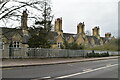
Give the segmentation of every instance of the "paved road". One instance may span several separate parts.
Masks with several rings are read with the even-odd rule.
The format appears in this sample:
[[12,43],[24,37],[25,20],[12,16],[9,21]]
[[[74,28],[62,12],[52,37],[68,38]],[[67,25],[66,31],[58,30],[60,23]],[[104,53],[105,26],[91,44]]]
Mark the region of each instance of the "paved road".
[[74,63],[62,64],[51,65],[35,66],[27,67],[11,68],[5,68],[2,70],[3,72],[2,71],[3,75],[2,73],[3,78],[29,78],[34,79],[38,80],[36,79],[47,78],[45,79],[50,78],[55,79],[72,78],[118,78],[118,60],[116,59],[110,59],[108,60],[101,60],[97,61],[81,62]]

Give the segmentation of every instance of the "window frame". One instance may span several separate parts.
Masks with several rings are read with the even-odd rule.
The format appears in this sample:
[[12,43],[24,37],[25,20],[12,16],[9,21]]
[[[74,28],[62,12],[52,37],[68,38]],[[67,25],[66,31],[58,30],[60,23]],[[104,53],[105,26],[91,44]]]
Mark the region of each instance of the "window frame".
[[12,47],[15,48],[20,48],[20,42],[18,41],[13,41],[12,43]]

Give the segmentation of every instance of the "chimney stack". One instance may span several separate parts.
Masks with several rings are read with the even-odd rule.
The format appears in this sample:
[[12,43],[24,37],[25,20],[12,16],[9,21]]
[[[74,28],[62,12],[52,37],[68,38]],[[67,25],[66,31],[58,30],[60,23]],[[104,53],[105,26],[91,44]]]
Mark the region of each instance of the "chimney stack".
[[84,30],[85,26],[84,22],[82,23],[80,22],[77,26],[77,34],[81,33],[84,34],[85,34]]
[[54,31],[57,32],[62,32],[62,18],[58,18],[55,20],[55,24]]
[[28,14],[27,13],[27,9],[23,11],[21,18],[21,26],[22,30],[27,30],[28,29],[27,22]]
[[28,18],[27,9],[23,11],[21,18],[21,27],[23,34],[23,36],[29,36],[28,32],[27,19]]
[[111,33],[105,33],[105,38],[110,38],[111,37]]
[[97,26],[92,29],[93,31],[93,36],[97,36],[96,37],[100,36],[100,30],[99,26]]

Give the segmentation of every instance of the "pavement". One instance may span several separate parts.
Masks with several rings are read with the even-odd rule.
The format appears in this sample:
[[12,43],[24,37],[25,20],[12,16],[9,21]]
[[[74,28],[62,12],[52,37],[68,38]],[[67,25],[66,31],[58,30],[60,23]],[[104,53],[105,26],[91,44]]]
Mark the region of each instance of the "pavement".
[[73,63],[78,62],[93,61],[99,60],[112,59],[118,58],[118,56],[110,56],[112,57],[107,57],[93,58],[55,58],[41,59],[2,59],[2,64],[0,64],[0,68],[5,68],[16,67],[20,67],[35,66],[47,65],[60,64]]

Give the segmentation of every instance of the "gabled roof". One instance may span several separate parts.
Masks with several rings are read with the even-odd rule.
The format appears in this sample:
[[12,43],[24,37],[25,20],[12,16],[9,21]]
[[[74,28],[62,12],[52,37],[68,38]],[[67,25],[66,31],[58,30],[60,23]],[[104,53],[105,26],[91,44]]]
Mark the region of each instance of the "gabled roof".
[[100,39],[96,38],[98,37],[92,36],[86,36],[87,40],[88,38],[89,43],[91,43],[91,40],[94,39],[95,43],[95,44],[100,45]]
[[1,27],[2,29],[2,35],[6,37],[8,40],[12,40],[12,38],[15,34],[19,34],[22,38],[22,43],[27,43],[30,37],[31,36],[23,35],[23,33],[21,29],[11,28]]
[[2,27],[2,35],[3,35],[9,40],[11,40],[14,35],[14,34],[19,33],[23,38],[23,34],[21,30],[19,29],[14,28],[10,28]]
[[66,33],[63,33],[63,36],[65,40],[68,40],[72,35],[73,37],[77,34]]
[[105,41],[110,41],[109,38],[101,37],[99,38],[102,39],[103,43],[107,42]]
[[[76,40],[78,39],[81,34],[82,36],[82,33],[78,33],[78,34],[73,36],[75,41]],[[84,36],[83,39],[85,40]]]
[[[99,40],[98,38],[94,36],[90,36],[86,35],[87,36],[83,37],[84,41],[86,37],[88,39],[88,43],[92,44],[92,38],[94,40],[96,45],[100,45],[100,44],[101,38],[104,44],[107,40],[108,42],[108,38],[102,37],[101,36]],[[75,40],[79,39],[78,38],[81,34],[82,33],[77,34],[63,33],[63,38],[66,40],[70,40],[68,39],[72,36],[74,39]],[[52,32],[48,35],[50,35],[50,40],[48,40],[52,43],[56,43],[57,36],[58,36],[57,32]]]

